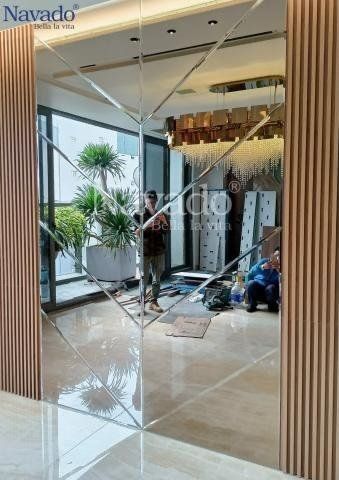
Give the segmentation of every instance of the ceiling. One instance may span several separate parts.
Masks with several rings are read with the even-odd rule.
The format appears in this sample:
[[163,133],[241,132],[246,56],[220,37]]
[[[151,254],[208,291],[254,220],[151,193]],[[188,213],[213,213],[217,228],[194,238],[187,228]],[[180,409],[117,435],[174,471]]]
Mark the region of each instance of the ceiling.
[[[96,65],[84,71],[87,77],[94,81],[107,92],[133,111],[138,111],[140,94],[140,79],[142,78],[143,113],[152,111],[211,46],[210,44],[219,40],[244,13],[253,2],[228,3],[213,9],[196,13],[187,12],[161,21],[145,22],[141,31],[137,28],[123,29],[81,40],[59,43],[53,47],[72,65],[77,68],[88,65]],[[156,114],[157,120],[150,124],[151,128],[160,128],[165,117],[185,113],[273,102],[274,90],[266,88],[227,94],[223,96],[208,92],[212,84],[228,81],[240,80],[268,75],[285,75],[285,0],[265,0],[238,29],[226,44],[216,52],[180,86],[179,90],[190,89],[195,91],[187,95],[174,94]],[[81,79],[53,53],[44,48],[37,51],[37,69],[39,77],[45,82],[86,95],[96,95],[93,89]],[[130,37],[142,37],[143,60],[141,77],[138,62],[140,43],[131,43]],[[283,99],[283,88],[276,91],[276,101]],[[208,20],[218,20],[217,26],[208,25]],[[176,29],[176,34],[172,36],[167,33],[167,29]]]

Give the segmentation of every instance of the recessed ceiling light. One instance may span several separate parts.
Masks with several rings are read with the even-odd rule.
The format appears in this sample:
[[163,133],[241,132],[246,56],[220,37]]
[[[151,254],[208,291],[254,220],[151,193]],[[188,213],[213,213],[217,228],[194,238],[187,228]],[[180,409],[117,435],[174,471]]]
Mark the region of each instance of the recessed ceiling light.
[[211,20],[207,22],[209,23],[208,24],[212,26],[216,25],[218,22],[217,20]]
[[133,37],[129,39],[131,40],[130,41],[134,43],[139,42],[139,38],[137,37]]
[[173,35],[177,32],[176,31],[175,29],[171,29],[167,30],[167,33],[171,35]]

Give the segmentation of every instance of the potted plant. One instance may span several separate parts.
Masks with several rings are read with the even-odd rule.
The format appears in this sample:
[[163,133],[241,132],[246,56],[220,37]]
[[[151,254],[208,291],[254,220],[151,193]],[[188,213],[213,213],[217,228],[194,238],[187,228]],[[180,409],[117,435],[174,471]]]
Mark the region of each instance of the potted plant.
[[136,266],[135,228],[129,216],[122,212],[118,205],[124,207],[124,211],[132,214],[135,208],[136,196],[135,192],[129,189],[123,189],[119,188],[109,189],[108,184],[109,174],[113,180],[124,178],[123,171],[125,161],[119,158],[118,154],[107,144],[87,144],[79,156],[78,166],[94,179],[99,179],[103,190],[116,200],[112,203],[93,186],[86,184],[79,188],[73,202],[74,207],[85,216],[87,223],[88,236],[97,242],[93,245],[88,245],[86,249],[87,267],[91,274],[100,280],[109,281],[122,281],[135,276]]

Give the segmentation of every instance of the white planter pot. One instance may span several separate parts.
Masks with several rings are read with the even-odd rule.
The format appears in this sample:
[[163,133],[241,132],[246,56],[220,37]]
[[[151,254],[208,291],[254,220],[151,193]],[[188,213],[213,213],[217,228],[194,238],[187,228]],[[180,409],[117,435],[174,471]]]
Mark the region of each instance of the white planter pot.
[[134,278],[136,273],[136,247],[129,247],[123,250],[117,250],[113,252],[109,249],[105,247],[95,245],[86,247],[87,267],[88,271],[99,280],[106,281],[122,281],[130,278]]

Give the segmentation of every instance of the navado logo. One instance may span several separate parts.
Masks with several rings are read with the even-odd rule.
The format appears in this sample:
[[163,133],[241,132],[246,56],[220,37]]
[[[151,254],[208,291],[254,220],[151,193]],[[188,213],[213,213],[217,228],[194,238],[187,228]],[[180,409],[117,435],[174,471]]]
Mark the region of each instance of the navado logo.
[[76,17],[76,11],[80,7],[74,4],[72,9],[65,9],[63,5],[59,5],[53,9],[29,9],[23,8],[19,5],[1,5],[1,19],[5,22],[37,22],[47,23],[52,22],[73,22]]

